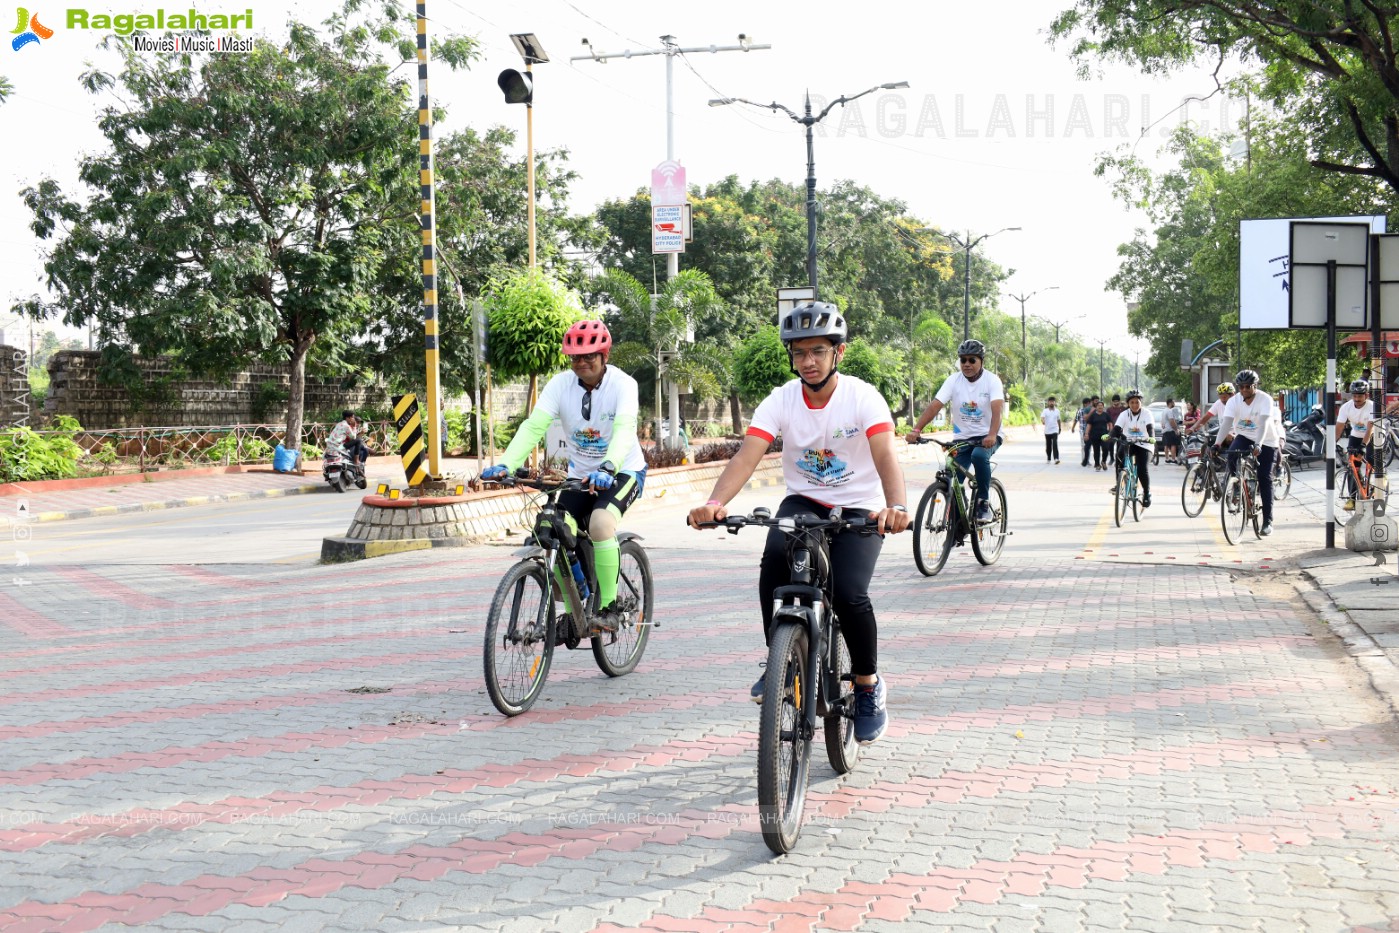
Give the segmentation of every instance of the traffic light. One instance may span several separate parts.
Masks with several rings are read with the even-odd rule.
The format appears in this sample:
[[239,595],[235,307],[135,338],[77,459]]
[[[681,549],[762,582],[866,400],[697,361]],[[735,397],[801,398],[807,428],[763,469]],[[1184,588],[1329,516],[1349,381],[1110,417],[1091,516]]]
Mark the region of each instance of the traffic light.
[[509,104],[523,103],[527,105],[532,105],[532,75],[512,69],[504,69],[498,77],[498,85],[504,94],[505,102]]

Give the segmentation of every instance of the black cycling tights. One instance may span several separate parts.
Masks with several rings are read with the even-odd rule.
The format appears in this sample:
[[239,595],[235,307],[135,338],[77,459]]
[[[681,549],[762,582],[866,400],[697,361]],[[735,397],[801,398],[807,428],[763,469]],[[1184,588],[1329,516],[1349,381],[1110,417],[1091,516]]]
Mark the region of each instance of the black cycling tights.
[[[869,585],[883,542],[880,536],[841,532],[831,540],[830,552],[834,608],[842,627],[851,658],[853,674],[872,675],[877,673],[877,628],[875,615],[869,595]],[[790,570],[786,557],[786,535],[778,529],[770,529],[760,566],[759,589],[765,641],[769,641],[773,614],[773,595],[777,587],[790,584]],[[784,498],[775,516],[785,517],[805,512],[823,518],[830,514],[829,508],[802,496],[792,495]]]

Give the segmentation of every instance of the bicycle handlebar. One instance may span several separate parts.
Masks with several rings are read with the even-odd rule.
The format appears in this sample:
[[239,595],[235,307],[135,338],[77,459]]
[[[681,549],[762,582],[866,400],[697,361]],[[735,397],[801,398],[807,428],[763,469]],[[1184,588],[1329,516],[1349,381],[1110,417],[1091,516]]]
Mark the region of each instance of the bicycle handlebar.
[[566,478],[561,481],[546,481],[525,477],[507,475],[499,478],[483,480],[478,476],[477,480],[484,484],[491,484],[507,488],[519,486],[529,487],[548,492],[557,490],[568,491],[579,491],[589,488],[586,480],[574,478]]
[[687,517],[686,522],[688,526],[700,529],[723,528],[731,534],[736,534],[742,528],[750,525],[768,527],[777,527],[789,532],[827,530],[833,532],[848,530],[865,535],[878,533],[878,522],[865,516],[849,518],[845,516],[840,508],[835,508],[829,518],[822,518],[806,513],[782,517],[774,517],[768,514],[730,515],[721,521],[707,522],[691,525]]

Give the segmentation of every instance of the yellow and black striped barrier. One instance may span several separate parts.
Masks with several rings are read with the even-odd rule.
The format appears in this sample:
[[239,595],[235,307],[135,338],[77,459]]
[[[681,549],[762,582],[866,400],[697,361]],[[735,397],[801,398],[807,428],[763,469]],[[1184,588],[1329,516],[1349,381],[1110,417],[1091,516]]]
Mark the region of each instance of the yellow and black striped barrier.
[[393,397],[395,426],[399,442],[399,452],[409,486],[420,486],[429,478],[425,462],[425,440],[416,395],[410,394]]

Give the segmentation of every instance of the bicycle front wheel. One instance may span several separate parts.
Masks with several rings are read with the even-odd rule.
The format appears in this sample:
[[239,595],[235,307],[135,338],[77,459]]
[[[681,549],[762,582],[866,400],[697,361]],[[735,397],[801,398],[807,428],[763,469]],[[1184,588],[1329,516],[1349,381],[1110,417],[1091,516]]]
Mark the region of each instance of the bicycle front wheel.
[[500,582],[492,600],[486,625],[483,657],[484,675],[488,693],[495,708],[506,716],[520,715],[531,707],[542,691],[552,659],[554,644],[555,621],[550,591],[543,566],[534,560],[524,560],[510,568]]
[[1273,469],[1273,499],[1275,504],[1279,503],[1289,495],[1292,482],[1292,471],[1285,455],[1279,450]]
[[1334,476],[1335,520],[1338,524],[1344,524],[1352,517],[1355,506],[1356,492],[1357,486],[1353,472],[1347,463],[1342,463],[1337,465]]
[[1116,527],[1121,527],[1125,516],[1127,507],[1128,491],[1126,485],[1127,479],[1125,470],[1118,474],[1117,481],[1113,491],[1114,499],[1114,519]]
[[804,736],[803,705],[815,702],[815,685],[807,670],[807,632],[801,625],[789,622],[778,625],[772,636],[766,671],[765,692],[761,711],[758,750],[758,798],[761,830],[765,842],[774,853],[785,854],[794,848],[800,832],[810,766],[811,736]]
[[926,576],[936,575],[944,566],[950,553],[954,535],[956,509],[949,486],[941,480],[930,485],[921,498],[915,516],[913,543],[915,562],[920,572]]
[[1228,543],[1237,545],[1241,542],[1244,529],[1248,520],[1248,512],[1243,479],[1236,473],[1226,481],[1224,493],[1220,501],[1221,527]]
[[1008,521],[1008,511],[1005,491],[999,480],[991,479],[988,500],[995,518],[990,522],[977,524],[971,537],[972,549],[977,560],[983,565],[992,565],[1000,555],[1007,531]]
[[834,621],[829,630],[832,643],[829,647],[832,671],[836,676],[838,695],[826,698],[827,711],[823,721],[823,733],[829,762],[837,774],[846,774],[854,768],[858,758],[859,748],[854,732],[853,708],[854,696],[854,677],[851,667],[850,655],[839,623]]
[[1210,479],[1205,468],[1197,461],[1188,468],[1183,481],[1181,495],[1183,510],[1188,517],[1195,517],[1201,514],[1210,499]]
[[612,678],[634,671],[646,647],[652,625],[653,598],[652,575],[648,557],[639,542],[633,539],[620,543],[620,565],[616,604],[623,614],[616,633],[603,633],[592,637],[591,645],[595,660],[601,670]]

